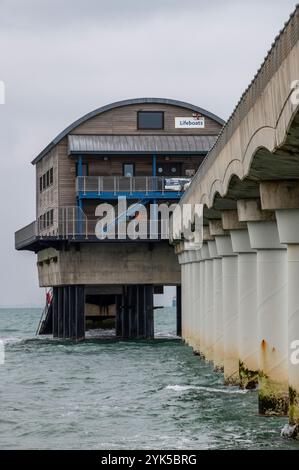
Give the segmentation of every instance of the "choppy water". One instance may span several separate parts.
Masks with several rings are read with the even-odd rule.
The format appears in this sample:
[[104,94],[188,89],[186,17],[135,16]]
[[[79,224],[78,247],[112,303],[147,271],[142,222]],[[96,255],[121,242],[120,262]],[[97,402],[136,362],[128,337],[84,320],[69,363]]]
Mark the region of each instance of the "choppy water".
[[299,443],[283,440],[279,434],[286,419],[257,416],[257,392],[243,392],[234,387],[226,388],[222,385],[222,376],[213,372],[211,367],[192,354],[191,349],[177,340],[163,339],[162,335],[173,333],[175,318],[174,309],[162,309],[155,312],[157,340],[133,342],[107,340],[101,341],[94,339],[78,344],[34,337],[35,330],[40,316],[40,310],[1,309],[0,314],[0,337],[6,341],[6,363],[0,366],[0,449],[150,449],[275,449],[299,449]]

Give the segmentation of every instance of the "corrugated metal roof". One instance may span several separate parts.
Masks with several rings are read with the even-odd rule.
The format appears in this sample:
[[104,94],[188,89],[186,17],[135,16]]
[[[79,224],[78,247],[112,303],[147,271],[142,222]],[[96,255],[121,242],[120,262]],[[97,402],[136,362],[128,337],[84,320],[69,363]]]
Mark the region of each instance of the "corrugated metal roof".
[[184,108],[188,109],[201,114],[208,117],[222,125],[225,124],[223,120],[214,114],[200,107],[184,102],[178,100],[162,98],[135,98],[112,103],[99,108],[85,115],[74,122],[53,139],[39,154],[32,162],[32,164],[36,164],[39,161],[56,145],[67,135],[80,125],[90,119],[105,112],[109,111],[113,109],[130,105],[139,104],[167,104]]
[[151,135],[68,135],[68,147],[69,153],[125,153],[123,152],[132,153],[190,153],[204,153],[208,152],[215,142],[217,136],[203,136],[199,135],[185,136],[175,135],[177,136]]

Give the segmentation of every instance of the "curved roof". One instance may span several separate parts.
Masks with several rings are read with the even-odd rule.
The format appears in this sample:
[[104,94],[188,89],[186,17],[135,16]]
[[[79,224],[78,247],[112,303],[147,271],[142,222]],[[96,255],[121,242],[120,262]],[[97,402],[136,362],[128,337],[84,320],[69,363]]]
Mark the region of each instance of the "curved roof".
[[197,106],[184,102],[178,100],[159,98],[138,98],[134,99],[129,99],[116,102],[106,105],[88,113],[82,117],[75,121],[54,138],[53,141],[48,144],[32,162],[32,164],[36,164],[40,160],[56,145],[67,135],[74,129],[88,120],[98,115],[111,110],[115,108],[122,107],[130,105],[139,104],[146,104],[150,103],[161,104],[168,104],[173,106],[177,106],[185,108],[201,114],[212,119],[221,125],[223,125],[226,123],[222,119],[206,110]]

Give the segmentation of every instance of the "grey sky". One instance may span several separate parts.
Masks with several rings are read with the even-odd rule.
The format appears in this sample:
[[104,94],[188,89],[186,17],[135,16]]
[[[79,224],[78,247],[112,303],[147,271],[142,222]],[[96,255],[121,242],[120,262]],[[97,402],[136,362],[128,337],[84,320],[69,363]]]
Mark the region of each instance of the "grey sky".
[[165,97],[188,101],[207,109],[226,119],[255,73],[275,37],[294,8],[297,1],[265,0],[254,1],[226,0],[190,0],[186,2],[174,0],[42,0],[0,0],[0,79],[6,83],[6,104],[0,106],[1,209],[0,252],[1,267],[0,276],[0,305],[41,303],[43,292],[37,287],[36,256],[27,252],[14,252],[13,235],[15,230],[35,219],[35,176],[30,161],[59,132],[77,118],[93,109],[115,100],[146,96]]

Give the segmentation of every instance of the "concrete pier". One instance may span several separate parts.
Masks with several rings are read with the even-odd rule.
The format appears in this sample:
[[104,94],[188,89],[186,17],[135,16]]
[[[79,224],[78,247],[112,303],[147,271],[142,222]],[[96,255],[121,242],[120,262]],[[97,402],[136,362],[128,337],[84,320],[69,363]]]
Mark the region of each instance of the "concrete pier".
[[214,221],[209,223],[211,234],[215,236],[217,252],[222,258],[222,280],[223,292],[222,296],[223,302],[223,333],[224,355],[224,382],[228,385],[239,385],[239,357],[238,334],[238,294],[238,264],[237,255],[233,252],[231,240],[229,232],[225,232],[222,227],[221,221],[216,223]]
[[[215,368],[223,362],[225,383],[247,388],[254,388],[258,379],[258,392],[259,412],[264,415],[289,415],[289,425],[284,428],[282,435],[299,438],[299,181],[299,106],[297,85],[299,74],[299,6],[295,10],[274,42],[258,72],[244,93],[213,147],[197,172],[190,186],[180,201],[180,206],[202,204],[204,226],[209,228],[211,239],[209,245],[213,269],[209,267],[204,248],[206,240],[203,235],[202,260],[200,264],[200,350],[207,359],[213,359]],[[216,338],[223,336],[223,349],[218,348]],[[210,327],[211,310],[214,326],[212,335]],[[215,239],[216,249],[212,246]]]
[[289,400],[289,427],[284,430],[286,436],[299,437],[299,333],[299,291],[298,287],[299,271],[299,192],[298,183],[293,181],[286,181],[280,182],[274,181],[261,184],[261,202],[264,209],[275,210],[279,237],[279,241],[287,247],[286,267],[287,273],[287,336],[288,372]]
[[257,256],[255,250],[251,249],[248,231],[247,229],[237,229],[231,231],[232,248],[235,253],[238,253],[238,300],[239,322],[239,366],[240,384],[241,388],[255,388],[258,382],[258,359],[257,342],[258,328],[257,305]]
[[213,317],[214,313],[214,300],[213,277],[213,258],[211,258],[207,242],[204,244],[202,249],[203,253],[204,263],[205,295],[205,301],[204,324],[205,346],[205,358],[209,361],[213,361],[213,347],[214,339],[213,341],[214,325]]
[[223,333],[223,289],[222,266],[222,260],[217,251],[216,242],[213,240],[208,242],[209,249],[210,255],[213,260],[213,339],[213,357],[214,369],[217,371],[223,371],[224,365],[223,356],[224,358]]
[[250,243],[251,248],[255,249],[257,254],[257,307],[258,329],[258,358],[259,380],[259,413],[270,415],[283,415],[287,413],[288,405],[288,375],[287,352],[287,284],[286,259],[286,248],[280,243],[276,221],[273,213],[260,210],[256,200],[248,201],[239,200],[238,205],[239,220],[247,221]]

